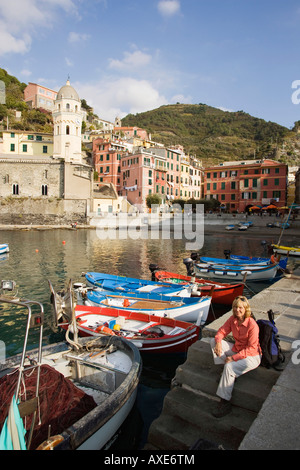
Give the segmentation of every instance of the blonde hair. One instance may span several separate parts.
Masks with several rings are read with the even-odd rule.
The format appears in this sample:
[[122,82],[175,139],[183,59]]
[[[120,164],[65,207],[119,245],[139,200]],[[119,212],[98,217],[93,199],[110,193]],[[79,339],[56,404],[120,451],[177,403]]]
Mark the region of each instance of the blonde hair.
[[[247,318],[251,316],[251,308],[248,299],[244,296],[239,296],[235,298],[232,305],[232,309],[233,309],[239,305],[241,302],[244,307],[245,309],[245,318]],[[235,316],[234,310],[233,311],[233,315]]]

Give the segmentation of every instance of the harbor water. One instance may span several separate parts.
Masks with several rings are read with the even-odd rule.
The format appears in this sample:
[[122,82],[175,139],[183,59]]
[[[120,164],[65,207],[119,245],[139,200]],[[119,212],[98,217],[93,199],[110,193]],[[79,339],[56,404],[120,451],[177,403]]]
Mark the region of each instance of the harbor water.
[[[70,280],[83,282],[82,272],[94,271],[146,279],[152,279],[148,264],[153,263],[168,271],[186,274],[186,269],[183,260],[191,255],[186,249],[185,239],[138,239],[99,239],[95,230],[84,229],[72,230],[56,229],[58,230],[1,230],[1,243],[9,243],[10,253],[0,258],[0,280],[15,280],[19,297],[40,301],[45,308],[44,345],[63,340],[63,332],[53,330],[52,311],[48,281],[49,279],[56,290],[62,290]],[[126,440],[122,440],[122,435],[116,445],[120,449],[142,448],[146,441],[148,429],[152,421],[160,414],[164,397],[168,391],[177,366],[185,360],[185,356],[161,357],[143,357],[143,370],[138,392],[137,403],[127,425],[133,432],[132,436],[125,432]],[[272,241],[265,237],[247,235],[241,236],[227,232],[211,233],[205,236],[204,245],[200,252],[204,256],[224,257],[224,250],[230,249],[233,254],[259,256],[267,255],[261,240]],[[25,311],[17,307],[0,304],[0,339],[5,345],[6,356],[14,355],[22,350],[26,320]],[[229,308],[211,309],[208,321],[212,321],[215,317],[229,310]],[[37,347],[38,334],[33,331],[30,335],[28,343],[30,348]],[[258,292],[264,288],[264,284],[251,285],[248,295]],[[134,426],[138,429],[134,435]]]

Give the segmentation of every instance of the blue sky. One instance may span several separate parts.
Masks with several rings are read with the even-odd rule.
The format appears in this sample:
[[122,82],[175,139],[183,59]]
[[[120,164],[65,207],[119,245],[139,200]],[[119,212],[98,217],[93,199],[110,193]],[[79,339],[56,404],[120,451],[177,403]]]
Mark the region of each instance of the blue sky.
[[101,118],[112,121],[115,117],[145,111],[176,102],[197,104],[201,103],[231,111],[242,110],[254,116],[290,127],[300,118],[300,0],[41,0],[0,0],[0,66],[22,81],[38,83],[58,91],[70,75],[71,82],[78,92],[81,98],[85,98]]

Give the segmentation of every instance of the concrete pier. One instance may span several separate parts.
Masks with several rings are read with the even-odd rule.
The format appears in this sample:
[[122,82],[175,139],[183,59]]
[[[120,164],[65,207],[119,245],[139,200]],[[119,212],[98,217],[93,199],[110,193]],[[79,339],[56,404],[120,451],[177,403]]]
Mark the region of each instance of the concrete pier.
[[[283,278],[251,299],[250,304],[256,319],[267,319],[267,310],[272,309],[275,314],[275,321],[279,332],[282,348],[286,355],[283,372],[261,367],[238,378],[235,383],[232,399],[233,411],[222,419],[213,418],[212,411],[217,403],[216,391],[223,366],[216,366],[213,362],[209,342],[219,328],[232,313],[231,311],[204,328],[202,339],[189,348],[186,362],[178,367],[169,392],[165,397],[161,416],[151,424],[145,450],[187,450],[195,447],[200,449],[267,450],[296,450],[300,449],[300,295],[300,274],[299,270],[288,278]],[[299,340],[299,345],[295,345],[295,340]],[[296,350],[292,349],[293,342]]]

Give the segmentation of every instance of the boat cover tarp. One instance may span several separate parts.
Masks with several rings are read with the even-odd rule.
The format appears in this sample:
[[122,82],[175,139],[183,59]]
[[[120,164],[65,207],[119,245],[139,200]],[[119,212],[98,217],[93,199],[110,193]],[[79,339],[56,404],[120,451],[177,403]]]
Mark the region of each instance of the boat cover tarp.
[[[75,386],[71,381],[53,368],[47,365],[42,365],[40,375],[39,400],[39,405],[37,412],[36,422],[33,434],[31,449],[35,449],[40,444],[48,438],[48,426],[51,425],[51,435],[55,435],[60,434],[94,408],[97,407],[94,399]],[[12,398],[15,392],[18,378],[18,369],[13,373],[9,374],[0,379],[0,428],[1,430],[7,417]],[[37,373],[37,368],[24,374],[25,382],[25,387],[23,382],[21,386],[21,402],[35,397]],[[24,426],[27,432],[30,428],[32,416],[24,417]]]

